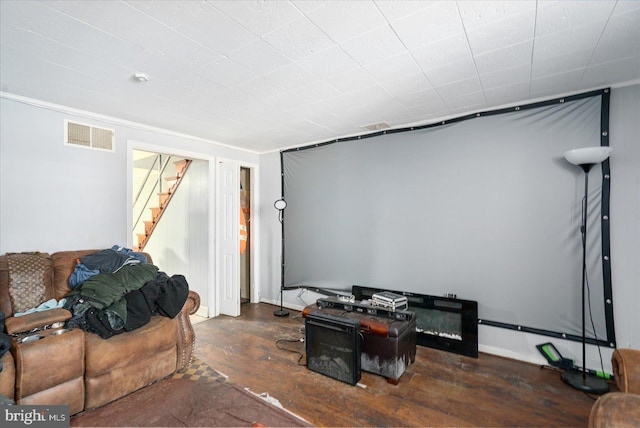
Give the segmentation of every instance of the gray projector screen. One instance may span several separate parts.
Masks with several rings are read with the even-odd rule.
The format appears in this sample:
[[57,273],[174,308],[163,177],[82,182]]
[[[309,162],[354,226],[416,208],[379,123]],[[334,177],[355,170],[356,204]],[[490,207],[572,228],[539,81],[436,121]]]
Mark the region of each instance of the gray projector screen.
[[[604,91],[461,118],[439,125],[331,142],[282,152],[283,195],[288,204],[284,214],[284,288],[323,288],[349,292],[354,285],[442,296],[451,292],[459,298],[478,301],[480,322],[578,340],[581,336],[582,237],[580,232],[584,186],[584,171],[563,159],[565,150],[601,145],[601,117]],[[591,169],[589,187],[587,262],[591,322],[587,321],[587,337],[600,343],[612,342],[612,308],[605,309],[606,284],[603,273],[601,207],[605,163]]]

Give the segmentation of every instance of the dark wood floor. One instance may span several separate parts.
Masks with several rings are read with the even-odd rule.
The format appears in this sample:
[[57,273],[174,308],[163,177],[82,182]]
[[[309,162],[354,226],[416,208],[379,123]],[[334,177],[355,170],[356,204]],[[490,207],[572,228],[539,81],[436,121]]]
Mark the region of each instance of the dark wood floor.
[[[477,359],[418,346],[416,362],[408,368],[397,385],[390,385],[383,377],[364,372],[360,383],[367,387],[352,386],[311,371],[298,363],[298,355],[278,349],[276,339],[302,339],[304,321],[295,310],[286,318],[274,317],[273,312],[276,307],[263,303],[242,305],[242,315],[236,318],[221,316],[196,324],[196,356],[237,384],[248,388],[255,393],[266,393],[279,400],[284,407],[318,426],[334,427],[355,426],[490,426],[587,427],[589,413],[595,398],[574,390],[563,383],[558,372],[530,364],[481,353]],[[304,352],[304,342],[280,344],[290,349]]]

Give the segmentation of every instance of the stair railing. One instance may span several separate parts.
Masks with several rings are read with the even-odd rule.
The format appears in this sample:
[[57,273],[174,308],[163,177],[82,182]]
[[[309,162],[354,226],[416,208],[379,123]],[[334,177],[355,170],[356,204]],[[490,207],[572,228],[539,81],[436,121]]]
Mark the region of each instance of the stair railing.
[[[134,234],[145,212],[148,212],[152,198],[155,194],[162,193],[162,185],[165,175],[164,173],[167,167],[173,160],[175,156],[168,155],[156,154],[151,165],[146,172],[145,177],[138,190],[133,203],[134,210],[145,189],[148,188],[145,201],[136,217],[133,227]],[[152,179],[152,174],[157,166],[157,177],[155,183],[151,186],[147,186]],[[164,161],[162,157],[166,157]]]

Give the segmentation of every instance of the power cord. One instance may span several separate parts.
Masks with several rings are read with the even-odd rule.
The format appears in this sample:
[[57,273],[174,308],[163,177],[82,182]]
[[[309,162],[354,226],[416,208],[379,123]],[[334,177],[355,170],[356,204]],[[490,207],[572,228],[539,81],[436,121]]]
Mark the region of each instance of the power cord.
[[[588,276],[585,272],[585,279],[587,292],[587,296],[589,311],[589,315],[590,321],[595,339],[600,361],[601,371],[603,374],[605,373],[603,359],[598,337],[593,318],[593,315],[591,305],[591,296],[589,283]],[[586,368],[586,362],[583,362],[583,366],[584,364]]]
[[[591,302],[591,293],[588,275],[588,272],[585,268],[584,276],[585,274],[585,282],[587,298],[587,304],[589,311],[589,315],[590,321],[593,331],[599,356],[601,369],[601,373],[605,374],[603,359],[598,337],[595,325],[593,318],[593,314]],[[583,196],[582,204],[583,214],[583,220],[586,224],[586,217],[587,209],[586,204],[586,200]],[[582,237],[583,245],[586,245],[586,241],[585,232],[582,228]],[[586,370],[586,361],[583,361],[583,369]]]
[[304,355],[302,352],[295,350],[284,348],[280,346],[281,341],[282,342],[295,343],[304,343],[304,338],[299,338],[301,339],[277,339],[275,343],[276,343],[276,347],[281,350],[293,353],[300,355],[299,356],[296,362],[298,366],[299,365],[302,366],[306,366],[306,364],[301,364],[300,362],[302,359]]

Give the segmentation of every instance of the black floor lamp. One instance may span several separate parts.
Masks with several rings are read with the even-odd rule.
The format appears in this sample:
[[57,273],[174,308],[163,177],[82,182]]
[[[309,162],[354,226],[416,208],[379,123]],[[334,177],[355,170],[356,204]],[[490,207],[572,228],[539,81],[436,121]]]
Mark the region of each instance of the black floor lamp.
[[584,172],[585,182],[585,190],[582,209],[582,221],[581,228],[583,253],[582,268],[582,364],[583,366],[581,371],[565,371],[562,375],[563,381],[569,385],[579,390],[594,394],[605,394],[609,389],[607,384],[604,380],[586,372],[586,343],[585,320],[585,295],[587,276],[586,257],[587,224],[588,180],[589,172],[593,166],[602,162],[608,158],[612,150],[610,147],[590,147],[571,150],[564,153],[565,159],[569,162],[582,168]]
[[274,315],[280,317],[285,317],[289,315],[289,312],[283,308],[284,275],[284,261],[285,247],[284,249],[285,242],[283,216],[284,209],[286,208],[287,204],[284,198],[280,198],[274,202],[274,207],[278,210],[279,214],[278,218],[281,224],[281,234],[282,238],[281,247],[281,275],[280,298],[280,309],[274,311]]

